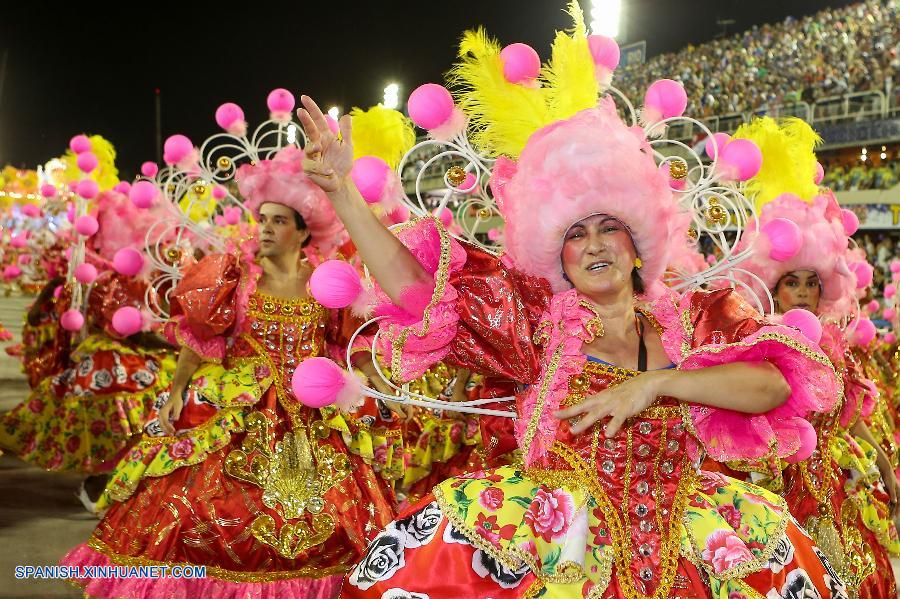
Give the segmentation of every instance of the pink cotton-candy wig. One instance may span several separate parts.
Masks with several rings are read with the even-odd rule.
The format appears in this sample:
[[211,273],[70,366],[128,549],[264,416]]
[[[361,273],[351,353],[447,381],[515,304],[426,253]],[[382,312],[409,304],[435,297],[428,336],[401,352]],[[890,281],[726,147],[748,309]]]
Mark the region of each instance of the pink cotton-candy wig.
[[[738,266],[760,277],[772,295],[778,282],[788,272],[799,270],[812,270],[818,274],[822,287],[819,308],[819,316],[839,318],[849,315],[855,304],[856,279],[847,264],[849,254],[848,239],[843,226],[839,209],[832,195],[820,195],[807,202],[792,194],[784,194],[763,206],[758,218],[761,229],[774,218],[784,218],[792,221],[799,226],[802,236],[802,244],[796,255],[785,261],[774,260],[769,256],[770,244],[765,234],[752,233],[753,223],[748,224],[747,231],[739,243],[736,252],[744,251],[751,243],[757,243],[752,257]],[[738,278],[749,284],[756,295],[761,298],[766,297],[757,280],[738,274]],[[742,293],[749,298],[749,292],[742,288]]]
[[92,242],[97,253],[110,263],[118,250],[128,247],[141,251],[145,248],[147,230],[155,222],[168,216],[162,205],[158,204],[148,209],[138,209],[126,195],[114,190],[109,190],[100,193],[97,199],[97,218],[99,226],[98,232],[92,237]]
[[660,278],[668,265],[673,248],[684,244],[690,217],[677,206],[664,174],[659,171],[640,127],[627,127],[617,115],[612,100],[604,98],[597,107],[581,111],[570,118],[542,128],[530,137],[517,162],[502,156],[496,161],[491,180],[491,187],[505,221],[506,251],[518,269],[525,273],[546,278],[556,293],[572,288],[563,273],[561,255],[565,233],[575,223],[593,214],[605,214],[618,219],[628,227],[643,266],[638,272],[647,289]]
[[266,202],[276,203],[289,207],[301,215],[309,230],[312,244],[322,253],[327,253],[346,242],[348,235],[333,209],[325,193],[305,175],[302,168],[303,152],[295,147],[289,146],[282,149],[270,160],[264,160],[254,165],[245,164],[240,167],[235,176],[239,190],[245,200],[245,204],[258,219],[260,206]]

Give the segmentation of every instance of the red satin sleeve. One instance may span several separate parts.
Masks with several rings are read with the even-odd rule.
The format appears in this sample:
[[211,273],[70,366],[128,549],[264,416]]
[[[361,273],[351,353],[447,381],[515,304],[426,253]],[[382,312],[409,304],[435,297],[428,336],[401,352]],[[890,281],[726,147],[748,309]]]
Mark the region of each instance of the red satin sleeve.
[[141,310],[144,306],[145,295],[147,288],[147,283],[140,279],[124,276],[108,270],[97,279],[91,289],[87,298],[87,319],[91,327],[98,328],[111,337],[121,338],[120,334],[115,331],[112,325],[112,320],[116,311],[123,307],[133,307]]
[[224,254],[209,254],[191,267],[173,291],[171,298],[171,313],[175,326],[175,336],[181,345],[189,347],[206,359],[219,360],[224,356],[224,337],[234,325],[236,318],[236,294],[240,280],[241,272],[235,256]]
[[690,315],[693,332],[690,341],[692,349],[707,345],[727,343],[733,343],[745,338],[758,331],[765,324],[760,314],[730,288],[708,292],[700,292],[693,294],[690,309]]

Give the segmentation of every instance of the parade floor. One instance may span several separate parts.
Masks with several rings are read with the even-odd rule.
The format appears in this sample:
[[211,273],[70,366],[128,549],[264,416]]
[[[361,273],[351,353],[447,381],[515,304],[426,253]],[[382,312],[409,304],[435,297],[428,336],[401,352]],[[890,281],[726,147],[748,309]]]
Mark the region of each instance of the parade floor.
[[[86,512],[75,495],[82,478],[76,475],[50,474],[10,456],[1,456],[0,461],[0,565],[0,599],[83,597],[82,593],[67,582],[52,580],[15,580],[14,567],[21,565],[43,566],[56,564],[66,551],[87,539],[98,521]],[[27,395],[28,388],[16,361],[0,351],[0,412],[9,410]],[[12,343],[18,343],[23,312],[30,299],[21,297],[0,298],[0,320],[16,337]],[[896,575],[900,573],[900,558],[892,561]]]

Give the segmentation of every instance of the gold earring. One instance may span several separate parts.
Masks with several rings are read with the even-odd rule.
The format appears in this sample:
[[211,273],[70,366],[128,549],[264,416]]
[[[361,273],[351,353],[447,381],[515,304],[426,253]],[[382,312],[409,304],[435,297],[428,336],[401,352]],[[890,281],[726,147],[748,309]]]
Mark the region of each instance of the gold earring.
[[643,263],[641,259],[642,258],[636,257],[634,260],[634,267],[638,269],[642,268]]

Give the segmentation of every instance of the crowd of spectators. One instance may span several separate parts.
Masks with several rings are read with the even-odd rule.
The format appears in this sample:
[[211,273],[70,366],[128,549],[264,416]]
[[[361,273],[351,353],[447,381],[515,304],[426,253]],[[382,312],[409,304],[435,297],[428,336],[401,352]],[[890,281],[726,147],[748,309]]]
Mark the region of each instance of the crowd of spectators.
[[849,92],[892,89],[900,68],[900,28],[898,24],[898,0],[869,0],[843,7],[825,9],[815,14],[798,18],[790,17],[780,23],[757,26],[743,33],[651,58],[645,63],[619,69],[614,84],[632,98],[640,98],[651,82],[662,77],[676,79],[684,84],[689,100],[687,115],[702,117],[738,112],[763,112],[772,106],[800,101],[811,103],[826,97],[840,96]]
[[870,161],[862,162],[858,161],[851,165],[846,165],[838,163],[824,164],[826,174],[821,184],[835,191],[849,191],[879,189],[889,189],[895,186],[900,178],[900,161],[894,160],[876,165]]

